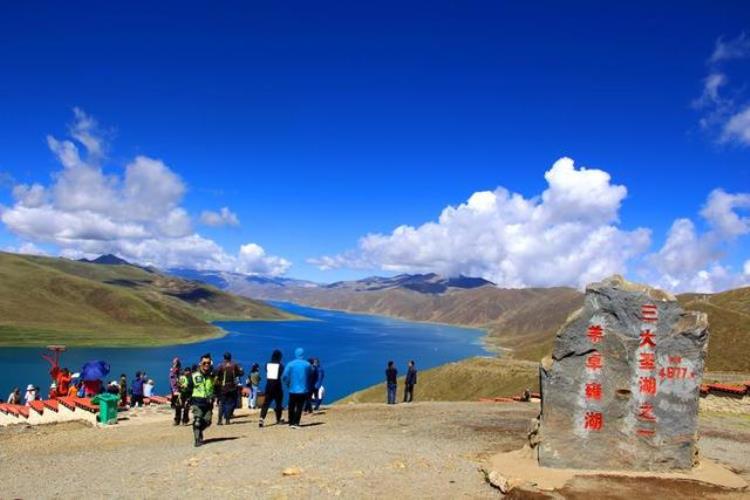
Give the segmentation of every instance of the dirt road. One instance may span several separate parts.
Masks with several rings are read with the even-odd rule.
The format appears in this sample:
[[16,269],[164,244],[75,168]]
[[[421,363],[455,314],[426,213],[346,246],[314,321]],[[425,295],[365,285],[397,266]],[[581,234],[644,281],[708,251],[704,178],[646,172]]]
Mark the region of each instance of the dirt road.
[[[538,406],[530,404],[418,403],[391,407],[380,404],[341,405],[304,419],[302,430],[272,425],[259,430],[255,416],[242,412],[234,425],[210,428],[206,433],[208,442],[203,448],[193,448],[190,427],[173,427],[167,410],[145,412],[109,429],[96,429],[77,424],[28,428],[0,429],[0,498],[98,497],[151,498],[195,496],[259,498],[339,497],[346,498],[496,498],[500,493],[488,486],[479,468],[486,457],[523,446],[528,420],[538,412]],[[731,465],[750,480],[747,452],[750,429],[747,417],[724,421],[709,416],[704,425],[708,434],[703,441],[709,456]],[[586,483],[587,492],[596,485]]]

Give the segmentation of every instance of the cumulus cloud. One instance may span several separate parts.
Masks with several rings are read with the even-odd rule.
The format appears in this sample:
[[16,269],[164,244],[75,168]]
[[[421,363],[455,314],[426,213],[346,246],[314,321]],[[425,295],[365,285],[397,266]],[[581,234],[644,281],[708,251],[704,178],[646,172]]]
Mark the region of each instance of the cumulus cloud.
[[258,274],[275,276],[284,274],[292,264],[284,258],[272,256],[268,256],[263,248],[256,244],[251,243],[241,246],[239,254],[237,268],[239,272],[250,274]]
[[41,185],[36,183],[32,185],[19,184],[13,187],[13,196],[19,205],[24,207],[33,208],[41,206],[45,203],[47,197],[45,188]]
[[735,272],[728,266],[720,263],[726,246],[741,237],[750,233],[750,217],[743,216],[737,211],[750,208],[750,193],[730,194],[718,188],[710,193],[706,202],[700,213],[708,226],[708,230],[700,233],[690,219],[679,219],[674,222],[661,249],[645,259],[651,269],[641,273],[660,286],[676,291],[713,292],[750,284],[747,262],[742,272]]
[[223,207],[218,212],[206,210],[202,212],[200,219],[201,223],[207,226],[215,227],[226,226],[239,226],[240,222],[238,216],[227,207]]
[[727,61],[747,59],[750,55],[750,39],[744,32],[735,38],[727,39],[721,37],[716,41],[714,50],[707,62],[708,68],[708,75],[704,78],[702,95],[693,101],[694,107],[701,111],[700,125],[705,130],[716,135],[718,142],[726,144],[731,143],[746,146],[750,145],[750,103],[742,97],[743,86],[730,86],[730,80],[725,70]]
[[643,228],[627,231],[618,227],[618,211],[628,192],[624,186],[612,184],[609,173],[596,169],[576,168],[572,159],[560,158],[544,176],[549,186],[540,196],[528,198],[499,186],[496,190],[475,193],[463,204],[445,207],[437,220],[417,227],[402,225],[389,234],[369,234],[360,240],[357,249],[334,256],[324,256],[309,261],[323,269],[346,267],[369,268],[403,272],[437,272],[448,275],[460,274],[484,277],[504,287],[571,285],[581,286],[615,272],[626,273],[628,261],[646,250],[650,242],[650,232]]
[[[108,173],[101,167],[108,146],[100,134],[97,122],[77,107],[74,111],[74,122],[69,128],[70,140],[47,136],[48,146],[61,165],[61,169],[53,174],[50,186],[18,184],[13,187],[14,206],[2,209],[0,219],[11,232],[29,243],[44,243],[56,246],[62,255],[76,257],[113,253],[131,261],[162,268],[177,267],[224,270],[245,270],[250,273],[279,274],[285,272],[291,264],[282,258],[269,255],[258,245],[249,244],[254,250],[248,256],[241,251],[237,254],[229,254],[217,243],[196,233],[189,213],[181,206],[186,190],[185,182],[161,160],[139,155],[126,164],[123,173]],[[227,210],[218,215],[228,222],[237,217]]]

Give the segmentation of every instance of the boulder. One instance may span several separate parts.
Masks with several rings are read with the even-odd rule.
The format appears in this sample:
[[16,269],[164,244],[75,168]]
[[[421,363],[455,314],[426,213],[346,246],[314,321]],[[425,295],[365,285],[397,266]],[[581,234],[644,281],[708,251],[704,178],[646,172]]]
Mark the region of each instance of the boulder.
[[587,286],[584,307],[571,316],[556,336],[552,358],[544,361],[540,367],[542,398],[539,430],[534,437],[540,465],[559,468],[661,471],[690,469],[695,463],[699,398],[708,338],[707,316],[703,313],[683,310],[673,295],[647,286],[631,283],[618,276]]

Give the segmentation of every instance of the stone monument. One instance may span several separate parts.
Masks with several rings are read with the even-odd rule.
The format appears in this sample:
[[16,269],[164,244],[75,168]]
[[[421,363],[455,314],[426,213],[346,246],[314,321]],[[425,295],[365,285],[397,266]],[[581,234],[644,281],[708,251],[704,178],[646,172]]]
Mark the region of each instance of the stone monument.
[[543,359],[540,370],[542,397],[541,413],[532,440],[541,466],[560,468],[661,471],[691,469],[696,459],[697,424],[700,388],[708,339],[708,323],[705,313],[683,310],[673,295],[663,291],[626,281],[619,275],[587,286],[584,307],[572,315],[556,336],[552,358]]

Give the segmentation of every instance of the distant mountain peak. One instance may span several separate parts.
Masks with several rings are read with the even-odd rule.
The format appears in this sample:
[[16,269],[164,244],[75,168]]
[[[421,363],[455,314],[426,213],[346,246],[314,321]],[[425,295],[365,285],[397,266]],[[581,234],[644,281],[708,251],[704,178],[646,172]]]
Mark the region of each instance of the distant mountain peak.
[[85,258],[79,259],[79,262],[104,265],[132,265],[131,263],[113,254],[104,254],[92,260],[86,259]]
[[440,294],[445,292],[450,288],[470,289],[485,286],[492,286],[496,284],[482,278],[467,277],[462,275],[447,278],[435,273],[427,273],[425,274],[401,274],[391,277],[384,277],[374,276],[354,281],[342,281],[329,284],[324,288],[345,289],[350,289],[354,291],[372,291],[396,288],[402,288],[421,293],[434,294]]

